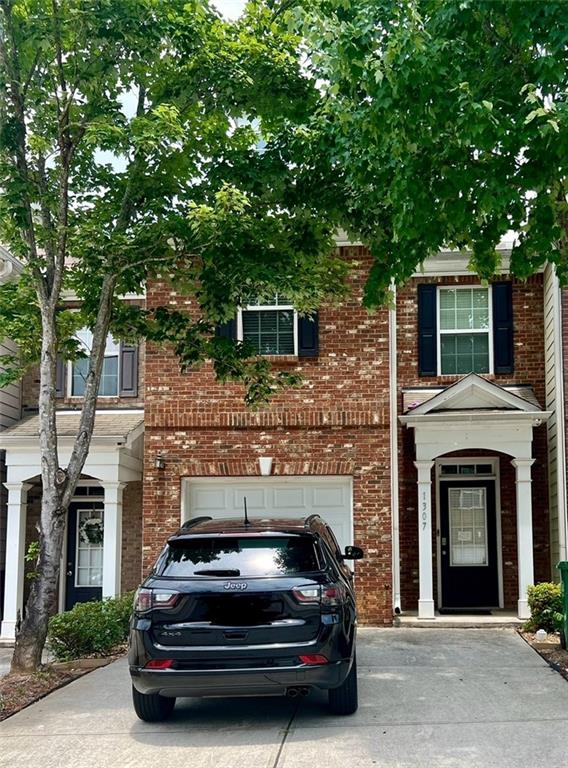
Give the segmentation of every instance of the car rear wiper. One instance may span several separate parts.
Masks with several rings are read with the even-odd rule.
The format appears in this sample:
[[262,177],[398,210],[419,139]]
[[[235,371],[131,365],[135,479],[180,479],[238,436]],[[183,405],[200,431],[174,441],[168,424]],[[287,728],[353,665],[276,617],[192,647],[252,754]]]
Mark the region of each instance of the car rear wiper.
[[235,577],[240,576],[240,570],[236,569],[212,569],[208,570],[198,570],[194,571],[194,575],[211,576],[231,577]]

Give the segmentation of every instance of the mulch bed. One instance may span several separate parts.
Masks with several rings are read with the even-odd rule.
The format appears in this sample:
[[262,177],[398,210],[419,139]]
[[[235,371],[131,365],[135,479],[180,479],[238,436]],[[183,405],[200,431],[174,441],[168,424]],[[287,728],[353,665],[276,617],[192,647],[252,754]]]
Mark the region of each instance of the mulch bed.
[[548,635],[545,641],[538,641],[534,633],[519,631],[521,636],[544,659],[568,681],[568,650],[561,649],[560,638],[558,633],[552,633]]
[[0,721],[4,720],[42,698],[93,670],[106,665],[117,659],[122,655],[122,652],[103,658],[88,658],[70,662],[54,663],[44,666],[42,670],[32,674],[10,674],[0,679]]

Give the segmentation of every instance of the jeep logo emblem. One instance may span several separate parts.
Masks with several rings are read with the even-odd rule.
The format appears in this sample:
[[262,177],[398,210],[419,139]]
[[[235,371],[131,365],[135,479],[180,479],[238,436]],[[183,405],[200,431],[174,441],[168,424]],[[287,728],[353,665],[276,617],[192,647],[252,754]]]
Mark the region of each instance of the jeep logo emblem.
[[248,586],[246,582],[233,582],[229,581],[224,584],[224,590],[236,590],[241,591],[246,590]]

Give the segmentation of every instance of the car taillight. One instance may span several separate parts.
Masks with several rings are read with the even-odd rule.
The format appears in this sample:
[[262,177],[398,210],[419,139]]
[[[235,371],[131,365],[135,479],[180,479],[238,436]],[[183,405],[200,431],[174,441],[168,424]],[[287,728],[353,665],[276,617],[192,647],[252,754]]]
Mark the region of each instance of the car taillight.
[[327,657],[321,654],[310,654],[308,655],[302,655],[298,657],[301,662],[307,665],[321,665],[329,663]]
[[323,606],[332,607],[339,605],[345,599],[345,590],[341,584],[333,584],[329,585],[315,586],[309,585],[297,587],[293,589],[293,595],[300,603],[319,603]]
[[343,602],[345,595],[344,588],[339,584],[328,586],[322,586],[322,594],[321,599],[322,605],[330,607],[336,606]]
[[307,585],[294,588],[293,593],[294,597],[301,603],[319,603],[321,599],[321,590],[319,586],[311,586]]
[[163,670],[172,668],[175,660],[169,659],[152,659],[145,665],[145,669]]
[[134,603],[134,611],[140,613],[146,612],[155,609],[167,609],[175,606],[179,598],[179,593],[143,588],[139,588],[135,594]]

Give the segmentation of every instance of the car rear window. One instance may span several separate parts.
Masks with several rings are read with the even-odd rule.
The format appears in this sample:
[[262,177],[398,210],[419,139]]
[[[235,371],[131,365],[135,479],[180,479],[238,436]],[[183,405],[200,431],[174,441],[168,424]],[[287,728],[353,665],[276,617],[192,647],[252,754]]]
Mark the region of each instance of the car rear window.
[[186,577],[190,576],[201,577],[275,576],[314,571],[320,569],[314,540],[309,536],[251,537],[232,537],[198,538],[170,542],[158,564],[158,575]]

